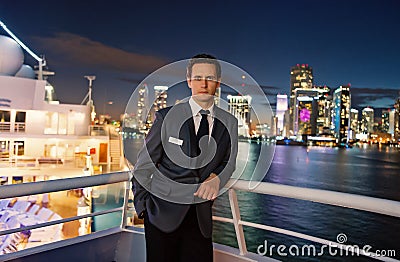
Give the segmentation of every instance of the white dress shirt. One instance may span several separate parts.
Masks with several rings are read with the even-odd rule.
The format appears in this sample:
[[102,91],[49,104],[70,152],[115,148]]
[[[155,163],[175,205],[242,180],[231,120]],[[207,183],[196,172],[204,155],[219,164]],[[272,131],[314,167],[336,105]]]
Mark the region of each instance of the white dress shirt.
[[[195,129],[195,133],[197,134],[200,125],[201,117],[200,110],[202,110],[204,109],[199,105],[198,105],[196,101],[191,97],[189,100],[189,105],[190,105],[193,117]],[[209,125],[209,136],[211,136],[213,126],[214,118],[214,102],[209,108],[203,110],[210,110],[210,113],[207,118]]]

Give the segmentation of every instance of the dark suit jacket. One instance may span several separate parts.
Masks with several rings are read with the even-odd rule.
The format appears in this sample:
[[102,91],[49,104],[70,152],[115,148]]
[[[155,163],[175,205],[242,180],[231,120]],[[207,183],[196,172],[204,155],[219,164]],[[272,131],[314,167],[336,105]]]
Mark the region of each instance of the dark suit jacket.
[[156,112],[156,118],[145,140],[145,144],[140,152],[134,168],[133,185],[135,207],[139,217],[143,217],[143,211],[147,212],[150,222],[164,232],[171,232],[178,228],[185,216],[191,204],[195,204],[200,228],[202,233],[205,237],[212,237],[212,201],[208,201],[192,196],[199,186],[211,173],[217,174],[221,181],[220,185],[221,189],[228,181],[235,169],[238,146],[237,134],[238,126],[237,119],[229,113],[214,105],[214,121],[211,135],[216,141],[215,155],[208,153],[207,165],[200,167],[194,165],[198,163],[197,154],[197,143],[192,112],[189,103],[185,102]]

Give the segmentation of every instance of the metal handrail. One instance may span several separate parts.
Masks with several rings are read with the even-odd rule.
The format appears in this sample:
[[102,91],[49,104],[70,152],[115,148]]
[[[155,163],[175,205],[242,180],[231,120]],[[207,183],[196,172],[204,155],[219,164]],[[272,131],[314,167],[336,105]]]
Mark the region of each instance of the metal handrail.
[[265,194],[302,200],[304,200],[349,208],[367,211],[396,217],[400,217],[400,202],[396,201],[372,197],[332,191],[299,187],[265,182],[261,182],[253,189],[255,182],[251,181],[239,180],[236,181],[232,180],[227,185],[228,189],[230,186],[232,189],[256,193]]
[[[265,182],[260,182],[257,187],[251,188],[249,181],[239,180],[230,180],[226,187],[238,190],[250,192],[291,198],[316,202],[326,204],[340,206],[393,216],[400,217],[400,202],[396,201],[352,194],[325,190],[305,188]],[[0,195],[0,199],[37,194],[53,192],[81,188],[129,181],[130,177],[130,172],[124,171],[84,177],[78,177],[37,182],[1,186]]]
[[[117,173],[112,173],[87,177],[79,177],[55,180],[19,184],[7,185],[1,186],[0,195],[0,199],[24,196],[37,194],[54,192],[73,189],[96,186],[121,182],[126,182],[129,177],[129,172],[115,172]],[[120,211],[124,212],[123,207],[108,210],[98,211],[93,213],[45,222],[19,228],[11,229],[0,231],[0,236],[20,232],[26,230],[34,229],[53,225],[72,221],[82,219],[82,218],[93,217],[100,215],[111,213],[120,212]]]
[[16,197],[37,194],[45,193],[68,190],[102,185],[129,181],[129,172],[116,172],[114,173],[110,173],[98,175],[82,177],[78,177],[61,179],[27,183],[19,184],[5,185],[1,186],[0,195],[0,199]]
[[[0,192],[0,199],[8,198],[61,191],[73,189],[97,186],[122,182],[126,182],[130,180],[130,172],[125,171],[84,177],[78,177],[62,179],[28,183],[8,185],[2,185]],[[124,206],[116,208],[94,212],[87,214],[49,221],[33,225],[10,229],[0,231],[0,236],[19,232],[53,225],[106,214],[118,212],[125,214],[126,200]],[[34,248],[36,251],[41,250],[50,250],[59,247],[97,238],[115,232],[120,232],[122,229],[122,225],[89,234],[70,239],[49,243],[47,243],[44,249],[40,246]],[[1,258],[6,260],[18,258],[20,256],[30,255],[36,252],[30,249],[2,255]]]
[[99,211],[88,214],[70,217],[56,220],[52,220],[47,222],[40,223],[33,225],[20,227],[20,228],[7,229],[7,230],[0,231],[0,236],[9,234],[16,233],[27,230],[35,229],[48,226],[69,222],[81,219],[98,216],[101,215],[123,211],[123,207],[118,207],[120,208],[115,208],[108,210]]
[[[243,225],[276,232],[301,238],[324,244],[328,242],[335,244],[335,242],[283,229],[241,220],[239,207],[237,202],[235,190],[278,196],[309,201],[367,211],[396,217],[400,217],[400,202],[396,201],[333,191],[297,187],[271,183],[261,182],[254,188],[254,182],[240,180],[230,180],[226,187],[230,187],[229,191],[230,203],[233,214],[233,219],[229,218],[213,216],[214,220],[231,223],[235,224],[235,230],[241,255],[247,254],[245,239],[243,235]],[[20,184],[12,185],[5,185],[1,186],[0,195],[0,199],[14,197],[75,189],[122,182],[129,182],[130,178],[130,172],[126,171],[85,177],[79,177]],[[48,222],[44,225],[54,224],[86,217],[100,215],[96,212],[91,214],[82,216],[77,216],[65,219]],[[398,261],[398,260],[387,258],[382,258],[386,261]],[[110,210],[105,212],[116,212],[121,210],[119,207],[118,210]],[[126,209],[126,198],[122,209]],[[122,230],[125,226],[125,222],[121,222]],[[376,259],[383,259],[378,257],[373,257]],[[127,186],[126,191],[130,190]],[[6,232],[11,234],[11,231]],[[347,246],[341,245],[345,248]]]
[[[234,226],[239,249],[240,255],[247,255],[246,242],[243,231],[242,225],[288,235],[326,245],[334,245],[343,250],[352,250],[350,245],[345,245],[328,240],[292,231],[256,223],[244,221],[240,219],[240,213],[235,190],[257,193],[303,200],[349,208],[367,211],[396,217],[400,217],[400,202],[396,201],[346,193],[323,190],[298,187],[272,183],[260,182],[255,186],[256,182],[241,180],[230,180],[227,185],[229,189],[229,197],[232,214],[232,218],[213,216],[213,220],[229,223],[232,223]],[[384,261],[400,261],[392,258],[377,256],[374,252],[369,252],[369,255],[362,253],[362,255]]]

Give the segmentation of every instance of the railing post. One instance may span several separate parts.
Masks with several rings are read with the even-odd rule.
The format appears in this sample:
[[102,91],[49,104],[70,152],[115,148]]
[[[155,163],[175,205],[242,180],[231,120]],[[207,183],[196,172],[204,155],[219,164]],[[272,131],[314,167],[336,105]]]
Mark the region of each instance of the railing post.
[[130,182],[133,175],[130,171],[129,173],[129,177],[128,181],[125,181],[124,184],[124,195],[123,208],[121,224],[121,228],[124,229],[128,224],[128,220],[127,222],[129,210],[128,209],[128,202],[130,194],[131,188],[131,182]]
[[234,189],[229,189],[229,200],[232,213],[234,228],[235,228],[236,236],[240,253],[240,255],[245,255],[249,252],[247,252],[246,242],[243,229],[243,225],[241,223],[241,219],[240,212],[238,204],[237,197],[236,193]]

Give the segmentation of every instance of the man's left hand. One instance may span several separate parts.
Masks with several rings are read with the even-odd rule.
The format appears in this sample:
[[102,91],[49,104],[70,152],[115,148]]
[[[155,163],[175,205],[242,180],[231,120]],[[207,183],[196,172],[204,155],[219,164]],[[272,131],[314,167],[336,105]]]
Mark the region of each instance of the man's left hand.
[[200,186],[196,192],[194,194],[195,196],[208,200],[214,200],[218,195],[220,183],[220,179],[219,178],[215,173],[211,173],[211,174],[204,182],[200,184]]

